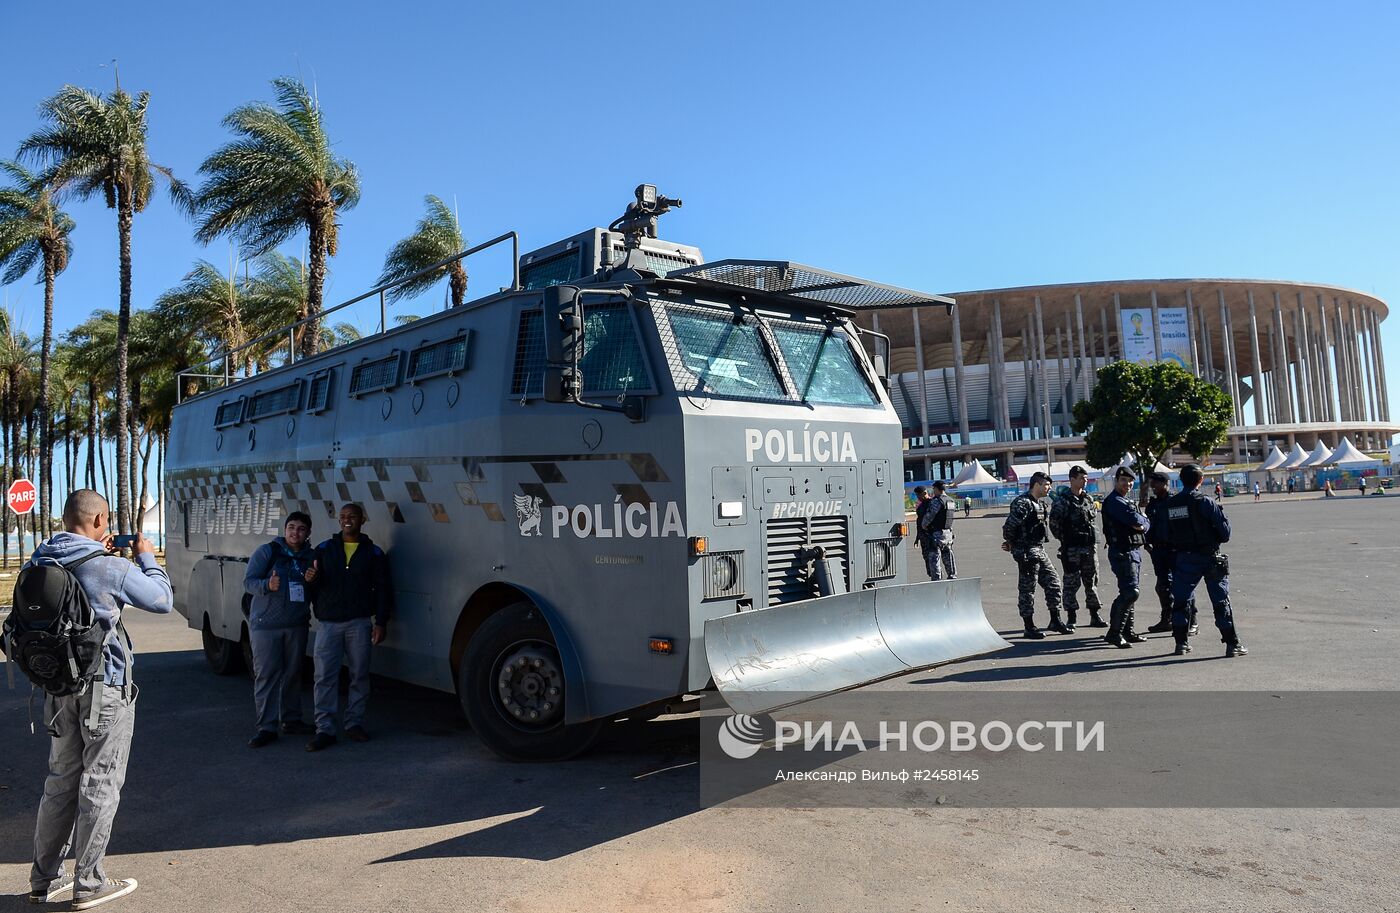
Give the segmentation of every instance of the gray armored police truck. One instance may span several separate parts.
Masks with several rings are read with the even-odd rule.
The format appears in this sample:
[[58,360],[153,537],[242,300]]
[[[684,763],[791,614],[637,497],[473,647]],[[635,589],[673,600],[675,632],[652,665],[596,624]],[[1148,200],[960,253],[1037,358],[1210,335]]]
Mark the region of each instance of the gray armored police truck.
[[[287,346],[280,366],[238,378],[248,351],[229,351],[184,374],[171,432],[166,489],[168,564],[179,610],[201,634],[213,670],[234,672],[249,652],[241,600],[248,557],[298,509],[329,525],[343,501],[363,504],[372,536],[389,554],[396,603],[393,618],[373,660],[376,674],[456,693],[471,724],[487,747],[511,759],[561,759],[585,749],[608,718],[661,713],[681,696],[715,689],[738,712],[755,713],[906,672],[1007,647],[983,616],[978,579],[907,584],[900,423],[885,391],[888,339],[858,328],[850,318],[859,309],[955,304],[949,300],[781,261],[703,261],[698,249],[657,239],[657,216],[678,205],[644,184],[619,220],[519,257],[510,288],[401,326],[384,328],[384,286],[336,308],[379,295],[382,332],[311,356],[297,356],[297,324],[276,334]],[[519,243],[512,232],[439,263],[435,269],[501,242]]]

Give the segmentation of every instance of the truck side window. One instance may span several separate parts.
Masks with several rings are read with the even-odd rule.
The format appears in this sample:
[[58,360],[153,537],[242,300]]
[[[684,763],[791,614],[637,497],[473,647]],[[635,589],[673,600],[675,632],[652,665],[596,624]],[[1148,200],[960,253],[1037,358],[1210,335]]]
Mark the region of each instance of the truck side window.
[[[585,305],[584,351],[580,361],[585,394],[615,393],[652,389],[652,383],[631,316],[623,303],[589,303]],[[545,353],[540,310],[521,311],[512,381],[512,395],[538,396],[542,394],[542,380],[545,363]]]
[[759,327],[748,320],[736,322],[731,312],[673,306],[666,310],[678,351],[679,367],[694,380],[678,374],[676,381],[678,390],[706,391],[718,395],[770,401],[782,401],[788,398],[765,346]]

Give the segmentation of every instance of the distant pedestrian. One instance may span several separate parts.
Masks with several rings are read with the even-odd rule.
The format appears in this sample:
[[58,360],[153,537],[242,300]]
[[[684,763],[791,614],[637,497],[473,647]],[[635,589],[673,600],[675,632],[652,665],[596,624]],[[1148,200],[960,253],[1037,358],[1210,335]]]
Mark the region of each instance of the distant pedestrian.
[[964,518],[970,518],[971,504],[972,499],[970,495],[964,497],[962,500],[962,507]]
[[1260,485],[1257,481],[1253,483],[1253,500],[1256,502],[1260,501]]
[[316,581],[315,550],[308,542],[313,522],[307,513],[296,511],[289,514],[284,525],[284,535],[259,547],[250,558],[243,586],[249,597],[248,627],[252,647],[256,730],[247,745],[259,749],[277,740],[281,735],[306,735],[315,732],[302,719],[301,669],[306,652],[310,615],[309,589]]
[[1364,496],[1365,494],[1366,485],[1364,477],[1358,479],[1358,491],[1361,496]]
[[1335,497],[1335,495],[1331,481],[1329,479],[1324,481],[1324,485],[1323,490],[1325,499]]
[[1214,487],[1214,497],[1217,502],[1220,502],[1223,496],[1223,492],[1221,484],[1218,480]]
[[1295,493],[1295,483],[1294,479],[1290,477],[1287,483],[1287,492],[1291,495]]
[[1018,609],[1024,625],[1024,635],[1030,639],[1043,639],[1045,635],[1034,623],[1034,595],[1036,583],[1041,585],[1050,614],[1049,629],[1062,634],[1072,633],[1064,624],[1061,615],[1062,590],[1059,578],[1044,552],[1043,546],[1049,539],[1049,506],[1046,501],[1051,479],[1044,472],[1034,472],[1030,479],[1027,491],[1014,499],[1003,527],[1003,550],[1010,552],[1018,566]]
[[[111,551],[108,502],[95,491],[81,488],[68,496],[63,511],[64,530],[37,546],[16,587],[27,599],[41,604],[55,589],[46,585],[32,595],[25,590],[28,581],[48,582],[52,577],[25,577],[35,569],[63,567],[75,578],[102,631],[101,657],[95,679],[84,681],[80,693],[45,696],[44,717],[51,737],[48,774],[37,816],[29,899],[35,905],[53,901],[71,887],[74,910],[86,910],[135,891],[137,879],[108,879],[103,863],[126,774],[138,692],[133,676],[134,654],[121,622],[123,607],[131,606],[161,615],[173,611],[173,593],[168,576],[156,561],[153,544],[138,533],[132,546],[136,565]],[[62,865],[71,848],[75,859],[74,878],[66,877]]]
[[314,702],[316,735],[306,744],[307,751],[319,751],[336,743],[340,669],[343,662],[349,667],[350,683],[344,718],[344,733],[351,741],[362,742],[369,740],[364,721],[370,687],[369,678],[371,648],[383,642],[394,603],[387,556],[361,529],[366,521],[363,508],[354,502],[341,507],[338,518],[341,531],[317,547],[317,569],[313,592],[314,613],[318,623],[313,652],[315,668]]

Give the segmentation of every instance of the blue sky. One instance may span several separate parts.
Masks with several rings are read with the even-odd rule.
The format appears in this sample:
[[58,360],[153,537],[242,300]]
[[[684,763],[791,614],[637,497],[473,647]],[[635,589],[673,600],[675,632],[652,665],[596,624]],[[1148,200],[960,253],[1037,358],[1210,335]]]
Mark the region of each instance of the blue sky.
[[[518,229],[527,249],[611,220],[645,179],[687,205],[664,221],[664,236],[701,246],[707,255],[788,258],[929,291],[1120,278],[1211,276],[1291,279],[1352,287],[1400,304],[1400,265],[1396,252],[1400,6],[1388,3],[988,4],[774,3],[341,3],[329,6],[253,1],[215,8],[178,3],[67,3],[55,29],[52,6],[12,4],[3,17],[12,40],[0,62],[0,154],[37,126],[36,106],[66,82],[110,90],[114,57],[125,88],[151,91],[151,157],[193,182],[202,157],[227,138],[220,118],[237,104],[270,96],[269,79],[288,73],[314,83],[339,148],[362,172],[363,202],[346,214],[326,298],[339,301],[373,285],[387,247],[412,229],[427,192],[455,201],[470,240]],[[74,262],[57,286],[57,326],[65,330],[96,308],[117,306],[115,215],[93,201],[69,206],[79,224]],[[178,281],[198,256],[226,265],[229,245],[196,246],[189,226],[162,198],[136,219],[134,290],[138,308]],[[25,281],[3,291],[30,333],[40,331],[41,290]],[[472,265],[473,293],[503,283],[509,262],[502,257]],[[1400,391],[1400,319],[1384,326],[1392,394]],[[431,302],[399,305],[420,314]]]

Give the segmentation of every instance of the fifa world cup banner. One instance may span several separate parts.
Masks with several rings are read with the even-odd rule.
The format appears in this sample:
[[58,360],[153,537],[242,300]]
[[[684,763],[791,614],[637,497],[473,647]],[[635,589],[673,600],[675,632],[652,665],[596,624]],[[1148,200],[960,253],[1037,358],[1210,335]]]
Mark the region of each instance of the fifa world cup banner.
[[1140,364],[1151,364],[1157,360],[1152,309],[1122,309],[1121,314],[1121,324],[1120,331],[1124,360]]
[[1160,324],[1160,336],[1161,350],[1158,361],[1170,361],[1176,363],[1188,371],[1192,371],[1192,362],[1187,308],[1159,308],[1158,317]]

